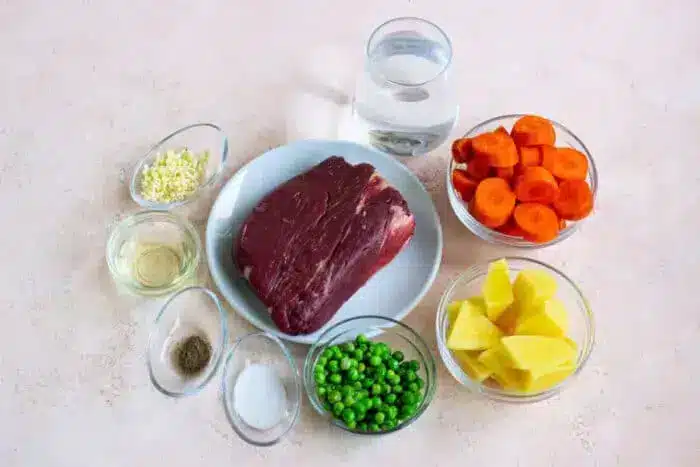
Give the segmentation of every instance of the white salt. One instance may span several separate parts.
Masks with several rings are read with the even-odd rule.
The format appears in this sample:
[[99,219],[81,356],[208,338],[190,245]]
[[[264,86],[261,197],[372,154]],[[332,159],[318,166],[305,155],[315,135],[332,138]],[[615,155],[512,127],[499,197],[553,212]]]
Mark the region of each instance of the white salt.
[[275,369],[267,365],[261,364],[251,364],[244,369],[237,378],[234,389],[234,409],[247,425],[260,430],[267,430],[278,424],[284,415],[286,406],[286,394],[284,386]]

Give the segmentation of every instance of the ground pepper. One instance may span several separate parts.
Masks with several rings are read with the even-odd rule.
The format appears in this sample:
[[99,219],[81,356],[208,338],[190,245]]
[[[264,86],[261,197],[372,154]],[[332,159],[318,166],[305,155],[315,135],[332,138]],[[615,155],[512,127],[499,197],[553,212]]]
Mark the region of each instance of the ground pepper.
[[211,357],[211,344],[204,338],[196,334],[185,339],[176,347],[174,358],[177,369],[180,373],[187,377],[191,377],[196,375],[202,371],[207,365]]

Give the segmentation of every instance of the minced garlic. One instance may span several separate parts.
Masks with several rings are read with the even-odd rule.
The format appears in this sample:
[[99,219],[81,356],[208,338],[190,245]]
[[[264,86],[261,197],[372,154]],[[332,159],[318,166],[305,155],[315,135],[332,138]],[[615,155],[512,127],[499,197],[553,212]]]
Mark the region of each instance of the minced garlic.
[[151,166],[144,165],[141,175],[141,196],[150,201],[161,203],[170,203],[184,200],[193,194],[200,185],[203,179],[209,155],[207,150],[199,157],[186,148],[178,151],[170,150],[164,154],[158,155]]

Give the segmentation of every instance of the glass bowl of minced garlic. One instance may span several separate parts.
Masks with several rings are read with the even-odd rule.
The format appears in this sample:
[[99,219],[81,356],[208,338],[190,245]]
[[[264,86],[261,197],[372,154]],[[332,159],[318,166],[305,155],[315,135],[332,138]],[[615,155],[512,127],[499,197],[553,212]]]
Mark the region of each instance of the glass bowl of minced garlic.
[[221,173],[228,155],[228,141],[220,127],[211,123],[195,123],[179,129],[164,138],[153,146],[136,166],[131,178],[130,193],[133,200],[142,207],[153,210],[168,210],[185,204],[197,198],[203,189],[214,184]]

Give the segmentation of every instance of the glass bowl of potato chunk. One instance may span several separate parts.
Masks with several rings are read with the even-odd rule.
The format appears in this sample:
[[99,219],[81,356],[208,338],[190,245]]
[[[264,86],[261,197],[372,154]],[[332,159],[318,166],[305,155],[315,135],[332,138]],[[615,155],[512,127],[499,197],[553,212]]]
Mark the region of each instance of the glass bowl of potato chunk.
[[542,262],[522,257],[506,257],[470,267],[450,283],[439,304],[436,322],[436,330],[439,353],[449,371],[456,380],[471,390],[493,399],[506,402],[523,403],[540,401],[555,395],[578,375],[586,364],[594,345],[595,331],[593,314],[586,298],[576,284],[562,272]]

